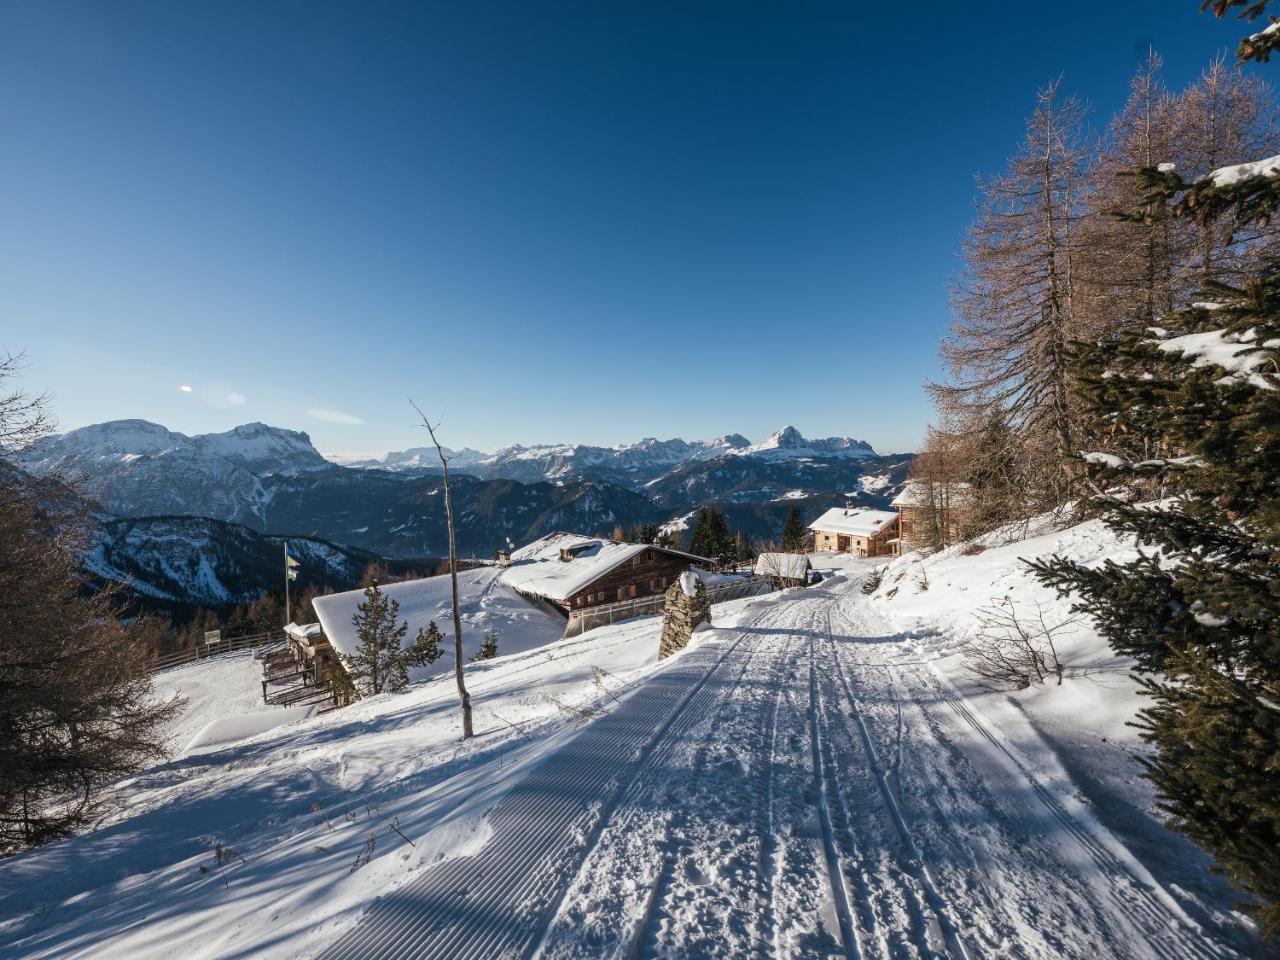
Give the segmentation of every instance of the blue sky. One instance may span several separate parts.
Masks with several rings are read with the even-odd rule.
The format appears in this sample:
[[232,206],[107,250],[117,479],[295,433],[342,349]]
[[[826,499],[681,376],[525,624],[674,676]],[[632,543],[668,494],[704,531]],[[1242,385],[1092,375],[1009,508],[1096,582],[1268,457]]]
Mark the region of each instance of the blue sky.
[[115,3],[0,0],[0,349],[27,351],[26,388],[49,391],[62,428],[138,416],[190,433],[256,420],[308,431],[322,452],[382,452],[423,442],[406,398],[443,417],[445,442],[489,449],[512,442],[620,443],[646,436],[700,438],[738,430],[757,440],[786,422],[811,435],[852,434],[887,452],[915,448],[930,412],[920,384],[938,375],[937,342],[948,324],[947,283],[973,206],[975,173],[997,171],[1017,143],[1037,87],[1061,73],[1104,125],[1150,43],[1163,53],[1172,86],[1191,81],[1216,51],[1233,47],[1242,27],[1198,14],[1198,0],[1077,0],[1046,15],[1038,3],[915,4],[911,15],[849,3]]

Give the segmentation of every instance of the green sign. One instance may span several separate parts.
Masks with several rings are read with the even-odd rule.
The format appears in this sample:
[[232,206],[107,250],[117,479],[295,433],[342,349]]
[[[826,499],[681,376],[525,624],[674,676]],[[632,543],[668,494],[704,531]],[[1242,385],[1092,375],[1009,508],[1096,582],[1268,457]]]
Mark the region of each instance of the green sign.
[[221,640],[221,630],[213,630],[204,632],[203,636],[205,645],[213,644]]

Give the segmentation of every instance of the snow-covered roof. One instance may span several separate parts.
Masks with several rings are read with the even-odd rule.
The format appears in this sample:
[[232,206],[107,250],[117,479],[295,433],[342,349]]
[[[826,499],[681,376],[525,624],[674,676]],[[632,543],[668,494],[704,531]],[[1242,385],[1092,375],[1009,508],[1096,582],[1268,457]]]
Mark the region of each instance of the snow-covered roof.
[[291,621],[285,628],[285,632],[295,639],[302,640],[309,640],[321,635],[323,631],[320,623],[314,623],[301,625]]
[[[623,563],[651,549],[683,556],[693,561],[709,562],[707,558],[646,544],[633,544],[560,532],[555,532],[513,551],[510,565],[500,574],[503,583],[521,593],[559,601],[564,601]],[[573,559],[562,560],[562,551]]]
[[[498,635],[500,654],[520,652],[558,640],[564,631],[563,618],[519,595],[499,580],[500,567],[486,566],[458,572],[460,616],[463,624],[464,657],[470,656],[481,644],[485,631]],[[447,574],[381,585],[381,592],[399,604],[399,618],[409,624],[403,643],[411,643],[419,630],[434,620],[448,639],[446,654],[452,654],[451,587]],[[325,636],[338,652],[351,656],[358,646],[352,619],[364,597],[364,591],[357,590],[317,597],[313,603]],[[414,680],[439,672],[441,664],[409,672]],[[445,665],[452,660],[446,655]]]
[[867,508],[841,508],[837,507],[829,510],[809,525],[809,529],[817,531],[829,531],[844,534],[867,537],[877,534],[897,520],[897,514],[892,511],[875,510]]
[[[929,484],[919,480],[911,480],[906,484],[901,492],[890,502],[893,507],[915,507],[927,505],[930,501]],[[962,505],[970,497],[971,489],[969,483],[957,482],[946,485],[946,499],[951,506]]]
[[800,580],[805,579],[811,566],[808,554],[766,552],[758,555],[754,570],[756,575]]

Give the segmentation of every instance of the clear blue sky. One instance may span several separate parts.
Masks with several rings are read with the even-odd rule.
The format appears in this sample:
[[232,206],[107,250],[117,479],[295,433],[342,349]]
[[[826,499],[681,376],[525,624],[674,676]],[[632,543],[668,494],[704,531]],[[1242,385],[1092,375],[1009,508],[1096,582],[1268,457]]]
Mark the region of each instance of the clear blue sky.
[[914,14],[869,11],[864,3],[157,3],[0,0],[0,348],[28,353],[25,387],[51,391],[62,428],[124,416],[152,419],[184,432],[219,430],[253,419],[308,431],[323,452],[379,452],[423,442],[405,397],[445,416],[445,442],[491,448],[511,442],[624,442],[648,435],[696,438],[739,430],[756,440],[786,422],[811,435],[852,434],[887,452],[915,448],[930,413],[920,383],[938,372],[936,343],[948,324],[946,287],[973,204],[975,173],[997,170],[1017,143],[1037,87],[1061,72],[1104,124],[1150,43],[1164,54],[1170,84],[1189,82],[1217,50],[1233,47],[1242,27],[1197,13],[1198,0],[1077,0],[1071,3],[916,4]]

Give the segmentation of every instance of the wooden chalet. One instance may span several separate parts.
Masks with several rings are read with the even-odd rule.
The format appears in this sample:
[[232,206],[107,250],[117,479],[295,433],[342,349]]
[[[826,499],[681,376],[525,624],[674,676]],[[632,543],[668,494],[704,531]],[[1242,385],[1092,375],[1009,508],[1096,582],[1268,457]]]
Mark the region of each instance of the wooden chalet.
[[962,539],[962,531],[971,509],[971,487],[965,483],[932,483],[920,480],[910,480],[890,504],[898,510],[898,552],[905,552],[922,547],[937,545],[945,546]]
[[709,567],[714,562],[707,558],[651,544],[633,544],[557,531],[512,552],[501,578],[505,584],[524,596],[548,603],[567,616],[585,608],[661,594],[679,575],[694,566]]
[[835,508],[829,510],[808,526],[814,534],[815,551],[847,553],[862,557],[874,557],[894,554],[897,538],[898,515],[894,512],[855,507]]

